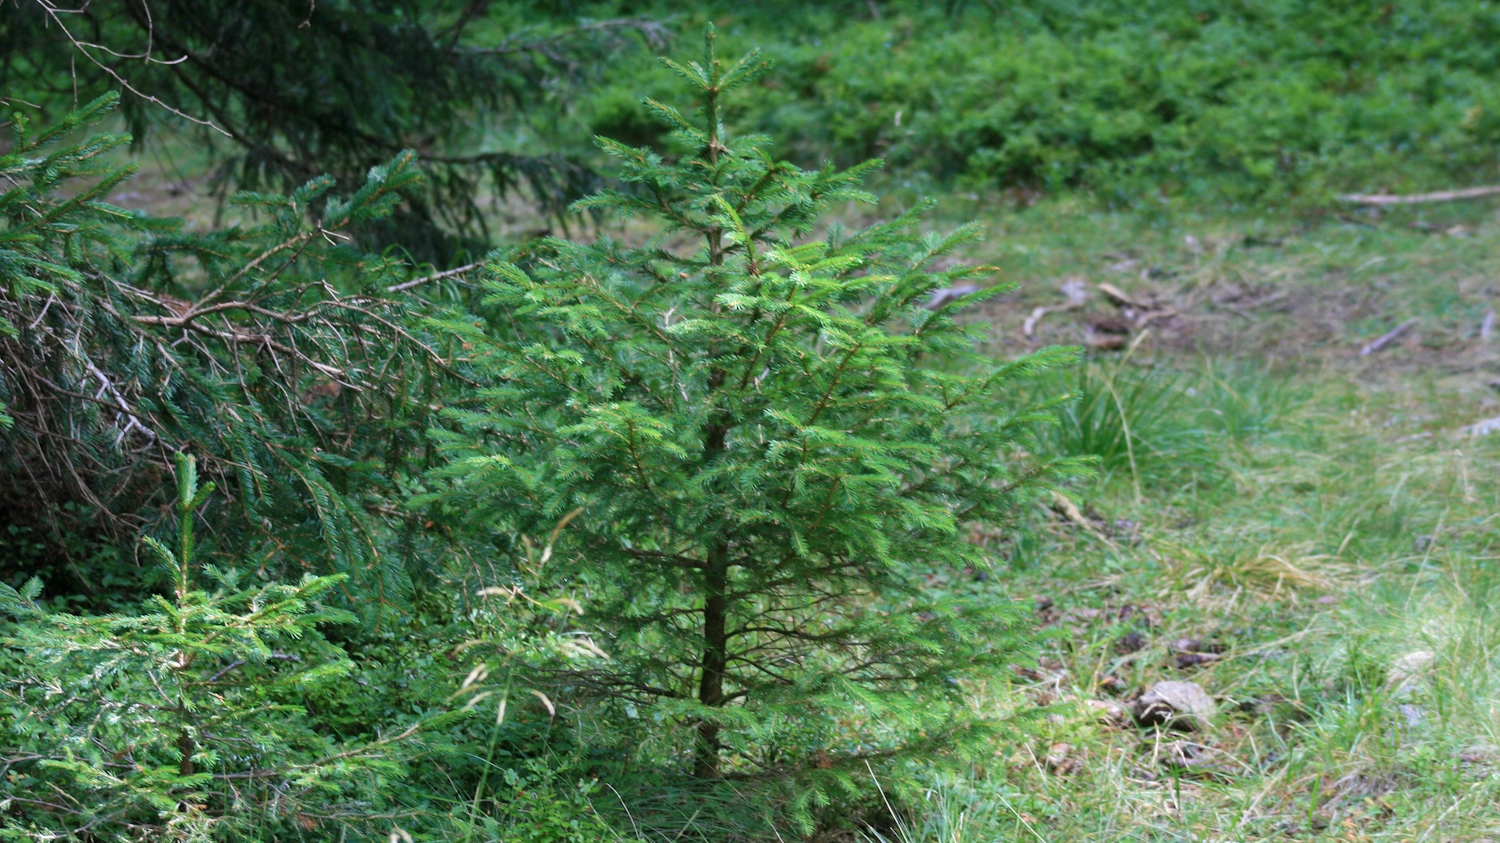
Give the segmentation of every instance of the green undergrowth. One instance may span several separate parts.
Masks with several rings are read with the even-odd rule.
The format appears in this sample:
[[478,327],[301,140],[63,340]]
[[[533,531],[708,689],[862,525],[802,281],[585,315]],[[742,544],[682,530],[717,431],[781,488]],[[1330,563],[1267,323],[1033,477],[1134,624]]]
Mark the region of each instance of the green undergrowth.
[[[1338,189],[1408,189],[1478,178],[1493,169],[1500,60],[1489,37],[1500,23],[1492,6],[1470,1],[1323,4],[1304,0],[1216,3],[1164,0],[1144,3],[1035,0],[1010,4],[886,2],[703,4],[690,10],[649,4],[599,4],[583,7],[602,17],[627,9],[664,13],[686,33],[713,19],[733,45],[764,47],[780,66],[730,118],[778,137],[794,158],[852,161],[885,156],[906,179],[954,183],[981,190],[1057,191],[1086,186],[1110,202],[1129,204],[1166,196],[1319,204]],[[654,84],[644,53],[623,57],[601,88],[575,101],[556,124],[567,132],[582,130],[666,146],[664,125],[639,115],[634,99]]]

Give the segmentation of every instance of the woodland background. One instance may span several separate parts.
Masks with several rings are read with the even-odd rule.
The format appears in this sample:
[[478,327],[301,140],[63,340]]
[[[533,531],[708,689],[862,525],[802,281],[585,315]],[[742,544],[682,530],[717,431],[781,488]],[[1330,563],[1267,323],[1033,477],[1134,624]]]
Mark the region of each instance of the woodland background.
[[673,4],[379,0],[127,0],[70,7],[48,0],[0,1],[0,581],[0,837],[18,840],[845,840],[950,843],[1002,840],[1488,840],[1500,833],[1500,620],[1493,609],[1500,360],[1493,345],[1500,131],[1500,9],[1487,2],[904,2]]

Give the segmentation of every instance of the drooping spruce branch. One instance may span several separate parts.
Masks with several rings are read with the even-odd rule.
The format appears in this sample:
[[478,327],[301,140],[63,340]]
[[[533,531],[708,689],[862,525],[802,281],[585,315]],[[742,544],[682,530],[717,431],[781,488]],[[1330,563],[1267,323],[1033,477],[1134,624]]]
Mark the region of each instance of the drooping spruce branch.
[[375,169],[351,196],[336,197],[331,178],[316,179],[287,196],[243,193],[233,198],[257,223],[203,234],[107,204],[105,197],[131,173],[100,164],[103,155],[129,138],[105,134],[72,144],[68,134],[108,111],[114,97],[105,97],[44,132],[34,133],[19,115],[12,150],[0,158],[0,178],[11,187],[0,195],[0,495],[8,523],[46,526],[53,535],[104,533],[124,542],[159,518],[161,479],[173,471],[170,454],[190,449],[223,492],[219,538],[244,548],[266,539],[305,555],[305,565],[344,571],[373,607],[399,603],[409,573],[377,550],[377,534],[391,526],[391,481],[424,456],[421,431],[449,376],[443,348],[411,330],[411,295],[388,293],[410,274],[406,265],[347,246],[348,230],[386,215],[421,178],[409,152]]

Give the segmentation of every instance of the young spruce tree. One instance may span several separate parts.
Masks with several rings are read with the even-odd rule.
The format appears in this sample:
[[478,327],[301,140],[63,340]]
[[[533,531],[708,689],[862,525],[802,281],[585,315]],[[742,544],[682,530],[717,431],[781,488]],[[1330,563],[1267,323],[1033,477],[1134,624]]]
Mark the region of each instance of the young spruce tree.
[[496,534],[537,533],[577,506],[586,508],[567,533],[575,552],[567,587],[579,591],[611,660],[602,668],[555,675],[558,694],[611,701],[637,723],[665,725],[630,742],[640,761],[682,760],[699,778],[798,776],[806,800],[852,784],[866,760],[938,755],[974,744],[987,729],[967,711],[964,682],[1015,661],[1028,640],[1015,605],[959,572],[989,561],[966,537],[966,523],[1008,523],[1022,489],[1065,465],[1015,472],[1015,439],[1041,408],[1006,413],[996,393],[1015,378],[1071,358],[1067,349],[1047,349],[1017,360],[996,362],[978,349],[983,327],[956,324],[954,311],[1005,289],[997,286],[929,309],[934,291],[989,276],[994,268],[957,265],[944,256],[980,236],[972,225],[945,236],[917,234],[918,210],[854,233],[833,224],[822,238],[813,235],[830,205],[871,199],[858,186],[875,162],[846,171],[807,171],[769,157],[764,137],[728,137],[721,122],[724,96],[764,71],[754,53],[726,70],[715,55],[711,30],[703,63],[668,63],[701,98],[697,121],[649,100],[690,151],[674,161],[601,139],[629,189],[600,193],[582,205],[645,217],[659,236],[637,249],[604,237],[586,245],[552,238],[487,264],[489,327],[455,319],[445,326],[470,349],[473,376],[491,383],[438,434],[452,457],[438,501]]
[[262,582],[247,570],[203,565],[196,547],[194,523],[215,486],[198,486],[196,460],[179,453],[174,511],[178,521],[175,548],[147,536],[143,543],[171,580],[170,595],[148,595],[135,612],[85,616],[47,608],[36,578],[18,591],[0,582],[0,768],[6,773],[0,781],[0,840],[46,839],[198,841],[301,837],[329,820],[334,829],[376,825],[382,832],[389,822],[365,819],[385,782],[402,767],[388,755],[391,745],[414,734],[417,727],[381,740],[346,742],[310,717],[305,701],[337,685],[354,667],[344,651],[322,637],[321,626],[353,621],[354,616],[324,603],[343,576],[304,576],[298,583]]

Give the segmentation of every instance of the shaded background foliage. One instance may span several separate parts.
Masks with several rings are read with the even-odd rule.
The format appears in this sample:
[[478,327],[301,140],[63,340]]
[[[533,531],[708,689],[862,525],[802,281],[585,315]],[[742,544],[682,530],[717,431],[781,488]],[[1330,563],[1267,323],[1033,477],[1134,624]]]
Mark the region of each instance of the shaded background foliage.
[[[791,158],[810,164],[827,155],[847,165],[876,155],[887,158],[900,178],[980,190],[1013,190],[1019,197],[1082,188],[1111,204],[1178,199],[1302,205],[1317,210],[1333,190],[1410,190],[1494,178],[1500,115],[1500,13],[1492,4],[1462,0],[1327,3],[1304,0],[1249,2],[1023,0],[1004,3],[919,4],[911,3],[764,4],[712,8],[696,14],[719,21],[728,45],[764,44],[780,70],[741,104],[733,119],[774,136]],[[608,87],[589,96],[577,111],[595,130],[622,122],[621,97]]]
[[212,121],[230,137],[174,116],[126,90],[125,109],[139,144],[153,125],[215,145],[220,187],[294,186],[324,172],[348,182],[405,147],[419,150],[429,183],[371,237],[408,248],[420,259],[460,264],[483,253],[490,202],[521,188],[552,215],[599,184],[593,134],[665,150],[670,127],[635,107],[638,96],[666,91],[652,60],[672,35],[717,22],[729,50],[764,46],[778,67],[724,114],[732,127],[773,135],[779,153],[806,167],[829,158],[847,167],[876,155],[889,160],[895,183],[1004,192],[1026,202],[1042,193],[1081,189],[1114,205],[1194,201],[1286,205],[1316,214],[1333,191],[1449,187],[1494,177],[1500,106],[1500,11],[1475,0],[1325,3],[1300,0],[1253,2],[1024,0],[1012,3],[857,2],[720,4],[408,2],[195,2],[90,4],[82,15],[58,16],[81,41],[105,43],[121,55],[71,45],[37,0],[10,0],[0,26],[0,85],[56,114],[121,80],[196,119]]
[[9,3],[0,27],[0,88],[41,102],[55,115],[103,90],[124,90],[123,115],[137,144],[146,142],[157,129],[193,131],[196,142],[220,149],[215,181],[223,199],[235,188],[287,190],[326,173],[347,184],[359,181],[365,171],[407,149],[418,150],[425,182],[385,219],[367,221],[361,233],[381,244],[397,244],[422,260],[445,262],[484,251],[487,237],[482,198],[526,191],[546,215],[555,215],[597,185],[597,174],[563,148],[495,149],[489,137],[525,119],[525,112],[601,73],[606,56],[645,44],[660,49],[668,32],[653,20],[628,18],[574,22],[547,20],[543,8],[476,1],[359,0],[342,3],[305,3],[280,0],[131,2],[84,4],[76,10],[38,1]]

